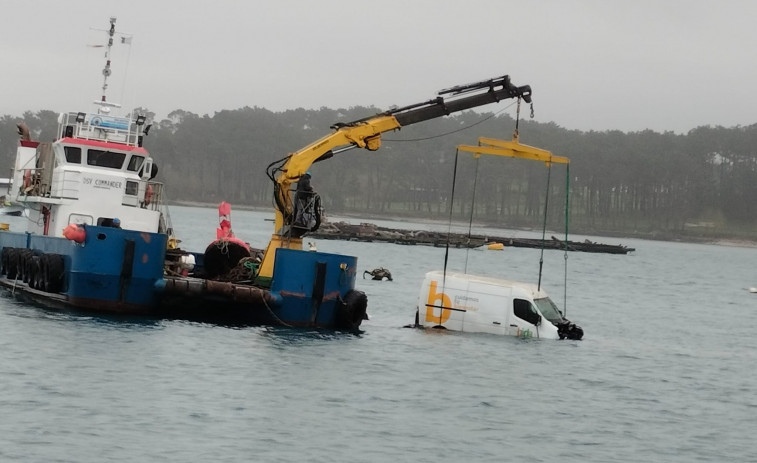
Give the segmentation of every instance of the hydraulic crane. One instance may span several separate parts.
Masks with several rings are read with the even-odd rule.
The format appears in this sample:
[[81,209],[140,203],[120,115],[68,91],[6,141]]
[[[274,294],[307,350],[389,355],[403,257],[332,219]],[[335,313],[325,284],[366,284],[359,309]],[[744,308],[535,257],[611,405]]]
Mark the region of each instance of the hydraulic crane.
[[379,150],[381,143],[381,134],[406,126],[507,99],[520,98],[531,104],[531,86],[514,86],[507,74],[500,77],[464,85],[459,85],[440,91],[436,98],[423,102],[389,110],[372,116],[347,123],[337,123],[332,126],[333,132],[268,166],[267,172],[274,184],[275,220],[275,230],[265,252],[258,274],[257,281],[264,284],[273,277],[275,251],[279,248],[302,249],[302,239],[292,229],[294,218],[294,193],[291,185],[303,178],[312,164],[327,159],[340,152],[354,148],[364,148],[371,151]]

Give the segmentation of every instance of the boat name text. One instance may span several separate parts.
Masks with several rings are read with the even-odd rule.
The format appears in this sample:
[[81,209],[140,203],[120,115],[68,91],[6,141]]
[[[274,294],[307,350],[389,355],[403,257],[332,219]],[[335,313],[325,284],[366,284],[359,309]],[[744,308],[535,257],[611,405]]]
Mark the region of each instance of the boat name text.
[[91,185],[96,188],[107,189],[122,189],[122,182],[120,181],[88,177],[83,177],[81,182],[85,185]]

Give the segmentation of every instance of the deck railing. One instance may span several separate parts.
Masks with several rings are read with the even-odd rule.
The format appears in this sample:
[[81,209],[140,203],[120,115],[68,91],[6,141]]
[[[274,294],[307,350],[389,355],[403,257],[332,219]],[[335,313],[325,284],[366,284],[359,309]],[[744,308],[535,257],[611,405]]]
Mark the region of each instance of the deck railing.
[[59,120],[59,136],[119,143],[131,146],[140,146],[140,138],[143,133],[144,118],[139,117],[135,119],[115,117],[97,114],[71,112],[62,114]]

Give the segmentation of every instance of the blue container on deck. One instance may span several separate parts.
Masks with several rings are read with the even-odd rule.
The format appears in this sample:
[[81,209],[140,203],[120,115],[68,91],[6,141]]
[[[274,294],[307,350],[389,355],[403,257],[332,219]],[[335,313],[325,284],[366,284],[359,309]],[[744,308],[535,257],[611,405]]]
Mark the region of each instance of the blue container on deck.
[[280,319],[291,325],[327,327],[331,328],[337,325],[338,312],[347,293],[355,288],[357,257],[336,254],[280,248],[276,250],[274,272],[271,288],[271,292],[278,302],[273,310]]

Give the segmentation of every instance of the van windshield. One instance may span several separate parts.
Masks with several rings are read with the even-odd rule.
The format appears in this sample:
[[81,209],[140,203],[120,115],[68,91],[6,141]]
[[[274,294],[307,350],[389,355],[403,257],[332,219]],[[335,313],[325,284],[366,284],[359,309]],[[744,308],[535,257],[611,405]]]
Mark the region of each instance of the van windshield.
[[557,307],[550,298],[546,297],[547,298],[535,299],[534,301],[538,309],[544,317],[554,324],[559,323],[563,321],[563,316],[559,311]]

